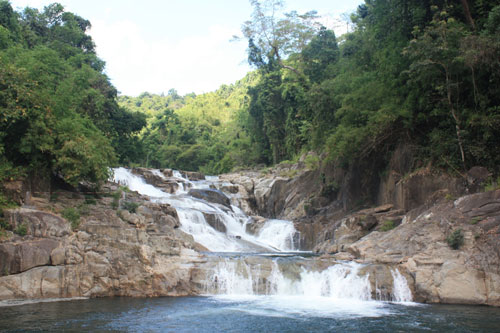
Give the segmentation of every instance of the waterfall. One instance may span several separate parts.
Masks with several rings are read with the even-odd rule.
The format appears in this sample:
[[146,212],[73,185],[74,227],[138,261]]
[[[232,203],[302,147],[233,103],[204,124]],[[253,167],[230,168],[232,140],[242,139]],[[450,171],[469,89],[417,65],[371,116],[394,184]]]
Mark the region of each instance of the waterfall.
[[[207,180],[190,181],[178,171],[173,171],[173,179],[178,181],[179,187],[177,193],[173,194],[166,193],[155,187],[146,183],[142,177],[135,175],[125,168],[116,168],[114,172],[113,181],[126,186],[131,190],[150,197],[153,202],[166,203],[176,208],[181,226],[181,230],[192,235],[195,240],[210,251],[217,252],[265,252],[290,251],[294,249],[293,239],[296,232],[292,222],[288,221],[274,220],[268,220],[258,236],[247,234],[245,226],[249,219],[238,207],[234,206],[230,209],[198,199],[193,198],[187,194],[187,188],[208,189],[216,186],[220,178],[207,176]],[[217,230],[207,222],[207,215],[221,223],[224,227]],[[168,180],[160,170],[150,170],[154,174],[163,179]]]
[[[311,313],[329,316],[345,315],[350,316],[377,316],[385,312],[382,297],[390,287],[380,285],[375,281],[373,293],[369,275],[363,265],[353,262],[335,262],[302,256],[298,242],[299,235],[292,221],[272,219],[264,220],[251,228],[256,234],[248,234],[247,224],[256,222],[235,205],[229,207],[189,196],[189,189],[217,189],[222,190],[232,184],[220,181],[218,177],[208,177],[204,180],[190,181],[178,171],[173,171],[173,177],[167,177],[159,169],[150,171],[167,183],[176,182],[180,185],[175,194],[167,193],[145,182],[143,178],[133,174],[125,168],[116,168],[112,179],[117,183],[128,186],[131,190],[150,197],[152,202],[169,204],[177,210],[181,230],[193,236],[194,240],[215,254],[207,253],[207,261],[198,268],[200,273],[194,283],[199,286],[201,292],[218,298],[227,298],[241,302],[242,310],[251,312],[257,308],[266,313],[270,308],[288,313]],[[391,299],[396,302],[412,302],[412,295],[405,277],[397,270],[391,270],[393,282]],[[238,193],[228,194],[234,204],[238,202]]]
[[393,301],[398,302],[411,302],[413,299],[412,294],[407,282],[406,278],[400,273],[398,269],[392,269],[391,272],[393,279],[393,284],[392,297]]
[[207,293],[231,296],[237,295],[242,296],[267,295],[280,296],[300,296],[318,298],[325,298],[337,300],[344,299],[363,301],[371,300],[371,288],[368,275],[359,277],[360,264],[352,263],[345,263],[333,265],[322,271],[316,271],[308,270],[302,267],[298,271],[298,275],[293,272],[299,268],[292,264],[287,270],[286,266],[281,267],[276,261],[272,261],[270,273],[265,274],[261,267],[255,269],[243,260],[225,259],[217,264],[208,274],[205,289]]
[[257,239],[261,242],[272,245],[274,247],[282,251],[294,251],[295,249],[293,241],[294,241],[294,236],[297,232],[292,222],[288,221],[280,220],[268,220],[265,224],[260,231]]
[[155,187],[151,185],[146,183],[142,178],[133,174],[128,170],[122,167],[113,170],[113,181],[119,184],[127,186],[130,190],[139,192],[141,194],[146,195],[153,198],[164,198],[169,196],[169,194],[162,191]]

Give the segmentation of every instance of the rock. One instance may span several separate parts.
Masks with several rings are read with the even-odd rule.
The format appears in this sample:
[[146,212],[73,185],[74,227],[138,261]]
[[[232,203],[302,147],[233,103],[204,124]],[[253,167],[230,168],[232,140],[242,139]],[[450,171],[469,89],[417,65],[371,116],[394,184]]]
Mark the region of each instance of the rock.
[[263,217],[259,216],[251,216],[251,220],[250,222],[246,224],[246,232],[251,234],[253,235],[257,235],[259,234],[261,229],[265,224],[267,221],[267,219]]
[[222,192],[218,190],[212,189],[191,189],[188,193],[188,195],[190,195],[196,198],[204,200],[213,203],[215,203],[231,208],[231,206],[230,199]]
[[473,193],[478,191],[481,190],[484,185],[484,184],[489,178],[492,175],[486,168],[478,166],[474,166],[476,167],[473,167],[467,172],[466,177],[468,185],[469,191]]
[[[486,220],[493,219],[500,214],[500,210],[492,208],[500,195],[500,191],[475,194],[463,197],[453,203],[449,202],[438,204],[422,212],[414,219],[402,224],[394,229],[386,232],[372,232],[348,247],[347,251],[360,260],[385,264],[402,264],[415,279],[415,294],[419,300],[427,302],[443,302],[447,303],[500,305],[499,292],[489,287],[500,285],[498,269],[500,265],[500,232],[497,227],[489,230],[487,235],[481,236],[482,222],[471,222],[471,217],[480,216]],[[463,229],[464,243],[460,249],[454,250],[448,244],[446,239],[453,229]]]
[[216,230],[223,233],[226,233],[227,229],[225,224],[224,222],[218,214],[207,213],[203,213],[204,216],[207,223],[211,226]]
[[173,170],[171,169],[162,169],[161,171],[165,177],[173,177]]
[[235,185],[226,185],[221,188],[222,191],[227,192],[234,194],[238,193],[239,191],[239,186]]
[[27,189],[24,183],[24,181],[20,180],[17,180],[13,181],[5,181],[2,185],[2,190],[6,197],[9,198],[16,203],[20,205],[24,203],[26,196]]
[[182,173],[188,180],[192,181],[205,180],[205,175],[201,174],[203,173],[196,172],[192,172],[186,171],[187,172],[182,172]]
[[37,240],[27,241],[19,243],[6,243],[0,244],[0,275],[18,274],[18,273],[26,271],[34,267],[47,265],[51,265],[51,252],[59,246],[59,241],[51,239],[39,239]]
[[25,226],[27,231],[27,235],[31,235],[35,237],[61,237],[69,235],[71,232],[70,224],[64,219],[59,216],[47,212],[34,209],[22,208],[10,209],[4,210],[5,219],[11,225],[13,230],[15,230],[20,226]]

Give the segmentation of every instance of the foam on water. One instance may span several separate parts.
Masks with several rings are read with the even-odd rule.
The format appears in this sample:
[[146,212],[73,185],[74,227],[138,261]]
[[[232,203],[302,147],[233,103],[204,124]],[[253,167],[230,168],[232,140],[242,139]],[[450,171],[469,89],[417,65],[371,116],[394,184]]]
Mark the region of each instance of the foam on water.
[[[207,177],[207,180],[195,181],[190,181],[178,171],[173,170],[173,176],[179,180],[179,188],[175,195],[167,193],[147,183],[139,176],[133,174],[125,168],[116,168],[114,172],[113,181],[128,186],[131,190],[150,197],[152,201],[169,204],[177,209],[182,230],[192,235],[196,241],[211,251],[217,252],[256,251],[257,249],[269,251],[287,251],[293,249],[293,235],[295,231],[292,223],[287,221],[273,220],[268,221],[258,237],[247,233],[246,228],[249,218],[238,207],[234,206],[229,209],[187,195],[189,188],[208,189],[214,186],[214,182],[218,181],[218,177]],[[225,227],[226,231],[222,232],[216,230],[208,223],[204,214],[214,215]],[[152,173],[162,178],[166,178],[160,170],[152,170]]]
[[296,250],[294,246],[294,236],[297,232],[292,222],[284,220],[268,220],[265,224],[260,231],[257,240],[260,242],[271,245],[275,248],[284,251],[292,251]]
[[389,314],[387,303],[371,300],[371,287],[367,276],[358,276],[359,270],[362,266],[356,263],[336,264],[322,271],[308,271],[302,268],[298,277],[282,272],[278,264],[274,261],[271,272],[267,276],[256,266],[251,267],[243,261],[225,260],[218,264],[207,284],[207,290],[219,301],[235,303],[234,309],[257,315],[271,316],[342,317],[376,317]]
[[135,191],[141,194],[146,195],[153,198],[164,198],[169,196],[169,194],[164,192],[153,186],[147,183],[140,177],[131,173],[130,171],[122,167],[114,169],[113,180],[115,182],[127,186],[130,190]]
[[[360,275],[361,264],[353,263],[339,263],[326,268],[307,270],[290,259],[281,267],[277,259],[265,258],[272,261],[272,266],[267,263],[266,269],[257,264],[250,265],[243,259],[221,258],[208,274],[205,287],[207,295],[216,295],[217,299],[237,302],[238,311],[257,312],[261,314],[292,316],[296,315],[317,316],[377,316],[387,314],[386,303],[371,299],[372,291],[368,275]],[[246,226],[251,219],[237,206],[226,207],[201,200],[187,195],[188,188],[221,188],[227,184],[219,182],[218,177],[209,177],[205,180],[191,182],[177,171],[172,172],[180,187],[176,194],[168,194],[148,184],[140,177],[132,174],[124,168],[114,169],[114,181],[127,186],[132,190],[150,197],[152,201],[171,204],[177,210],[182,230],[192,235],[197,242],[214,252],[274,252],[298,250],[294,240],[298,234],[292,222],[281,220],[267,220],[256,236],[246,233]],[[392,270],[393,284],[392,300],[396,302],[411,302],[412,296],[406,280],[399,270]],[[217,230],[206,221],[210,215],[212,225],[219,223]],[[152,173],[162,178],[166,178],[158,169]]]
[[400,273],[398,269],[392,269],[391,272],[393,279],[393,286],[392,297],[393,301],[398,302],[412,302],[413,300],[412,294],[407,282],[406,278]]

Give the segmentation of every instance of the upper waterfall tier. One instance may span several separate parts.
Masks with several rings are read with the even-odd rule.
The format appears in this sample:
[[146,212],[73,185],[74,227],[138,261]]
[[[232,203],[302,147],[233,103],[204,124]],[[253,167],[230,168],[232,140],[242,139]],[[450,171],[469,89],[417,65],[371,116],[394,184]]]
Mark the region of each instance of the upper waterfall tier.
[[[170,193],[146,182],[144,178],[124,168],[116,168],[114,172],[113,181],[125,185],[131,190],[149,197],[152,201],[171,204],[177,211],[181,225],[181,230],[192,235],[197,242],[213,252],[268,252],[291,251],[296,250],[295,239],[296,231],[292,222],[280,220],[266,220],[256,233],[252,234],[247,231],[247,225],[252,224],[252,218],[244,214],[242,210],[236,206],[235,195],[220,190],[229,185],[219,181],[218,177],[208,177],[204,180],[192,181],[177,171],[173,172],[171,177],[166,176],[157,169],[150,172],[166,183],[171,184],[176,184],[175,189]],[[228,205],[223,204],[222,199],[227,199]],[[209,203],[204,196],[212,198]],[[198,192],[189,192],[194,189],[199,190]]]

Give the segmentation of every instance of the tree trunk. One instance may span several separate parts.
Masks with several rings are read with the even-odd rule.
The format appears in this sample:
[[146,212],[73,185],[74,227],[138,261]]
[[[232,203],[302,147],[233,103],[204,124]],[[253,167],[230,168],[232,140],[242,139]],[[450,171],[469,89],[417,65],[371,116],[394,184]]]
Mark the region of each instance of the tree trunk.
[[461,0],[464,11],[465,16],[468,22],[474,30],[476,30],[474,21],[471,15],[470,10],[468,3],[468,0]]
[[461,131],[459,119],[455,109],[453,105],[452,96],[451,85],[448,70],[445,66],[446,83],[447,95],[447,99],[451,114],[455,122],[456,133],[459,147],[461,155],[462,165],[463,163],[463,169],[466,170],[465,160],[465,156],[463,147],[463,143],[461,135]]

